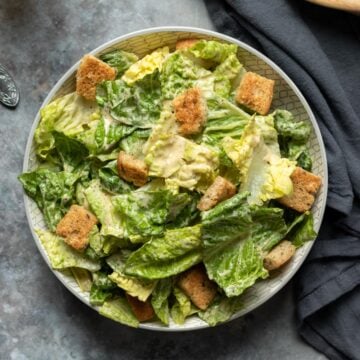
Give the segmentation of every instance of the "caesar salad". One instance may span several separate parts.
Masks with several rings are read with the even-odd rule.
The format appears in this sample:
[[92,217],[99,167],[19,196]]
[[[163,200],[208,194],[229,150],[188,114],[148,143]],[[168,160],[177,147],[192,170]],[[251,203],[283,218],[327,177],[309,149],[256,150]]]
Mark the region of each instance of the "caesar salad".
[[242,308],[242,295],[258,281],[265,279],[291,260],[297,248],[316,237],[311,209],[321,184],[321,178],[313,173],[308,144],[311,128],[308,122],[297,120],[289,110],[272,108],[275,81],[243,68],[236,45],[212,40],[187,39],[178,41],[173,52],[166,46],[155,50],[140,59],[136,54],[117,49],[99,56],[85,55],[76,73],[76,91],[57,98],[40,110],[41,118],[34,135],[38,167],[33,171],[21,174],[19,178],[27,195],[35,201],[43,215],[47,228],[35,230],[54,270],[71,273],[81,290],[89,294],[89,301],[102,315],[126,325],[137,327],[140,322],[158,321],[165,325],[183,324],[189,316],[197,316],[211,326],[226,321]]

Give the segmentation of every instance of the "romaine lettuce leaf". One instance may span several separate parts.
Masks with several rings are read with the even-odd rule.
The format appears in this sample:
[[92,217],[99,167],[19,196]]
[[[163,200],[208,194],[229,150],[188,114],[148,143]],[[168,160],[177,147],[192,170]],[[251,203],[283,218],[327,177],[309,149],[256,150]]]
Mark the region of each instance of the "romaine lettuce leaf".
[[55,131],[52,134],[54,138],[55,143],[55,147],[62,161],[63,165],[64,171],[71,172],[75,170],[78,172],[87,167],[86,160],[89,154],[89,152],[85,146],[81,143],[75,139],[68,137],[62,133]]
[[[135,129],[135,127],[126,125],[115,120],[110,116],[104,112],[103,113],[96,122],[91,123],[84,131],[76,135],[76,139],[83,144],[84,144],[89,151],[91,155],[96,156],[100,159],[99,154],[104,153],[109,153],[110,150],[115,147],[120,140],[132,133]],[[106,159],[105,155],[102,156]]]
[[107,81],[98,86],[97,99],[98,104],[102,107],[103,116],[106,118],[110,115],[112,118],[121,123],[136,128],[151,128],[159,118],[162,104],[161,86],[159,76],[157,69],[155,72],[146,76],[131,86],[127,85],[123,80]]
[[168,277],[182,272],[194,265],[200,262],[202,258],[200,232],[200,224],[195,226],[176,229],[166,231],[164,237],[155,237],[131,254],[126,263],[125,269],[125,273],[132,276],[136,276],[149,279],[159,279]]
[[230,319],[232,315],[239,311],[243,306],[242,298],[241,296],[228,298],[224,296],[218,296],[212,303],[205,311],[200,311],[198,315],[203,320],[208,323],[209,326],[214,326],[218,324],[226,321]]
[[41,159],[45,160],[50,152],[55,146],[55,140],[53,136],[53,131],[61,132],[70,137],[74,137],[78,134],[84,131],[85,128],[90,126],[92,122],[97,122],[99,118],[97,105],[93,102],[88,101],[74,92],[66,95],[55,100],[40,110],[41,118],[40,122],[35,132],[34,138],[36,145],[36,153]]
[[118,78],[123,75],[124,72],[133,64],[138,61],[138,57],[136,54],[127,52],[122,50],[115,50],[104,54],[100,56],[100,59],[112,67],[116,68],[117,72],[117,78]]
[[190,196],[186,193],[174,194],[168,190],[143,191],[141,189],[127,194],[115,196],[113,199],[113,204],[119,212],[126,225],[126,229],[129,236],[134,235],[140,235],[141,237],[158,236],[163,234],[166,223],[176,219],[177,216],[191,200]]
[[209,60],[213,61],[217,63],[223,63],[227,58],[233,54],[236,55],[238,47],[234,44],[229,44],[211,40],[200,40],[187,50],[193,55],[198,58]]
[[264,202],[287,195],[292,191],[292,182],[290,177],[296,166],[295,162],[280,157],[280,151],[277,143],[276,132],[272,125],[272,117],[253,117],[246,126],[240,139],[236,140],[229,137],[224,138],[222,142],[223,147],[226,153],[238,168],[240,175],[240,191],[251,193],[247,201],[251,204],[255,204],[260,205]]
[[101,229],[100,234],[104,236],[113,236],[119,238],[124,238],[125,233],[121,218],[112,203],[112,199],[111,195],[103,191],[99,180],[93,180],[88,187],[84,192],[90,207],[99,220],[101,224]]
[[72,274],[76,281],[81,291],[86,292],[90,292],[92,285],[92,279],[91,274],[88,270],[80,268],[74,267],[70,269]]
[[109,279],[115,283],[121,288],[127,292],[130,296],[137,297],[141,301],[146,301],[151,294],[156,285],[156,282],[137,278],[131,276],[125,275],[124,271],[125,267],[125,262],[128,256],[124,255],[127,253],[118,253],[112,255],[106,259],[107,264],[115,271],[109,275]]
[[117,287],[117,285],[109,279],[107,273],[100,271],[93,273],[93,283],[90,292],[90,303],[95,306],[103,305],[104,302],[112,298]]
[[144,155],[143,152],[143,148],[149,137],[151,133],[151,129],[136,129],[134,132],[125,138],[121,140],[120,145],[120,149],[133,156],[138,159],[143,159]]
[[314,229],[314,225],[313,216],[311,212],[307,212],[298,216],[290,226],[288,232],[287,239],[289,240],[298,248],[305,244],[305,242],[316,239],[317,234]]
[[174,287],[173,293],[175,298],[175,302],[172,307],[171,310],[171,316],[174,322],[179,325],[182,325],[185,321],[187,317],[199,311],[198,310],[198,309],[193,306],[190,300],[178,287]]
[[104,290],[93,284],[90,291],[90,295],[89,300],[91,305],[95,306],[99,306],[103,305],[105,301],[110,300],[113,295],[111,291],[109,290]]
[[151,300],[151,304],[157,317],[161,320],[164,324],[169,325],[169,318],[170,314],[169,303],[168,299],[172,291],[173,286],[173,282],[172,278],[165,278],[158,280],[157,284],[152,293]]
[[214,91],[214,76],[211,72],[196,64],[188,57],[181,52],[173,52],[166,60],[163,65],[160,78],[161,80],[162,92],[164,99],[172,99],[183,92],[187,89],[193,87],[199,87],[205,95]]
[[127,193],[135,189],[133,186],[119,177],[117,169],[117,160],[113,160],[108,163],[102,167],[98,170],[98,174],[102,187],[107,191],[114,194],[120,194]]
[[295,120],[291,112],[284,110],[277,110],[273,113],[275,126],[279,136],[279,142],[282,155],[292,160],[296,160],[298,165],[306,170],[311,171],[312,163],[307,143],[311,132],[311,126],[307,122],[301,121],[295,121]]
[[214,73],[215,78],[214,89],[215,93],[224,98],[229,98],[230,94],[233,89],[233,83],[242,68],[242,66],[239,61],[235,53],[228,56],[222,63],[215,68]]
[[99,312],[101,315],[123,324],[133,327],[139,327],[139,322],[133,313],[126,299],[122,297],[111,300],[105,301],[103,305],[100,307]]
[[241,109],[227,100],[219,96],[213,96],[207,99],[208,116],[204,131],[203,133],[204,141],[209,138],[217,142],[228,136],[234,139],[240,139],[244,129],[251,119],[251,116]]
[[161,70],[164,61],[169,53],[169,47],[164,47],[158,49],[147,55],[135,63],[130,66],[121,79],[131,86],[135,82],[136,82],[148,75],[154,73],[157,69]]
[[68,210],[73,202],[75,191],[75,184],[78,179],[78,174],[69,173],[67,172],[54,172],[47,169],[40,169],[29,173],[24,173],[19,176],[19,179],[23,186],[26,193],[35,201],[42,212],[46,223],[50,230],[54,231],[58,223]]
[[283,211],[278,208],[266,208],[255,206],[250,206],[247,201],[248,193],[240,193],[222,202],[211,210],[202,213],[202,238],[204,246],[204,261],[209,277],[218,283],[228,297],[237,296],[249,287],[253,285],[258,278],[265,278],[268,274],[263,265],[263,252],[283,239],[287,230],[283,217]]
[[99,262],[89,259],[83,254],[73,249],[65,243],[62,238],[54,234],[49,231],[38,229],[36,232],[41,242],[45,249],[50,261],[51,265],[53,269],[59,270],[76,267],[79,268],[86,269],[92,272],[100,270],[101,267]]
[[[145,161],[149,167],[149,175],[152,176],[167,178],[167,183],[171,186],[178,186],[194,190],[205,191],[211,184],[215,178],[217,173],[217,169],[219,164],[218,153],[211,148],[203,144],[197,144],[178,135],[168,135],[164,134],[157,134],[157,138],[155,142],[153,137],[150,137],[149,142],[146,147],[147,152],[145,157]],[[167,154],[172,154],[170,158]]]

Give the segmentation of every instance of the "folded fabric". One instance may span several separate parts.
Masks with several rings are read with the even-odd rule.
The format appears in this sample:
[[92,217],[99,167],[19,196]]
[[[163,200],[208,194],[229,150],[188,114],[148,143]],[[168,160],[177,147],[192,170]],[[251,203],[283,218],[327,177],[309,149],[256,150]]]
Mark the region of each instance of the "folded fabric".
[[329,190],[327,202],[327,208],[321,230],[308,259],[299,272],[295,286],[299,332],[307,342],[332,359],[360,359],[360,188],[360,18],[350,14],[320,7],[301,1],[274,0],[268,2],[260,0],[212,0],[206,2],[210,16],[219,30],[251,45],[265,54],[282,68],[300,89],[312,108],[320,128],[325,143],[328,161],[329,179]]

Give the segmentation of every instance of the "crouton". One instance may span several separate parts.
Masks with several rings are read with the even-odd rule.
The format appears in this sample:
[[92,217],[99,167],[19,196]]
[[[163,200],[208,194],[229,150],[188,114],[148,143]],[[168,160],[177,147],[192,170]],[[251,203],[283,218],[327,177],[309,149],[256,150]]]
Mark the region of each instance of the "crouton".
[[264,261],[264,266],[268,271],[274,270],[279,268],[289,261],[293,256],[295,254],[296,248],[290,241],[284,240],[281,242],[270,251],[265,257],[263,263]]
[[127,154],[122,151],[120,151],[117,162],[117,167],[119,176],[125,180],[132,183],[137,186],[143,186],[147,182],[148,174],[148,169],[144,161],[137,159],[131,155]]
[[236,100],[239,104],[243,105],[247,108],[262,115],[266,115],[269,111],[272,102],[274,85],[274,80],[269,79],[252,72],[246,72],[242,78],[239,86],[236,91]]
[[205,310],[210,304],[213,300],[216,295],[217,291],[217,285],[212,281],[208,278],[204,265],[200,264],[193,267],[182,274],[181,274],[177,283],[179,287],[190,299],[196,306],[202,310]]
[[177,41],[176,46],[176,50],[180,50],[189,48],[196,44],[199,40],[200,39],[185,39]]
[[137,319],[141,322],[151,320],[154,316],[154,311],[151,304],[149,300],[145,302],[140,301],[138,298],[130,296],[129,294],[126,294],[126,297],[129,304],[133,312]]
[[231,182],[224,178],[219,175],[212,184],[206,191],[198,203],[197,207],[200,211],[204,211],[208,210],[212,208],[220,202],[229,198],[236,194],[236,187]]
[[293,183],[293,189],[292,193],[277,200],[285,206],[295,210],[301,213],[309,210],[312,206],[315,200],[315,196],[321,185],[321,177],[313,174],[297,166],[291,176],[291,179]]
[[56,228],[56,234],[64,238],[64,241],[69,245],[75,249],[80,251],[84,250],[87,246],[89,242],[89,234],[92,229],[98,222],[97,218],[90,212],[81,206],[77,205],[72,205],[69,210],[62,219],[61,219]]
[[173,100],[173,107],[174,105],[176,119],[179,124],[179,130],[180,134],[185,135],[190,135],[195,134],[200,132],[206,120],[206,103],[203,98],[200,88],[192,88],[187,90]]
[[76,76],[76,89],[77,93],[83,97],[88,100],[95,100],[96,96],[96,86],[103,81],[108,80],[114,80],[116,75],[116,70],[102,61],[91,55],[85,55],[82,60],[78,69]]

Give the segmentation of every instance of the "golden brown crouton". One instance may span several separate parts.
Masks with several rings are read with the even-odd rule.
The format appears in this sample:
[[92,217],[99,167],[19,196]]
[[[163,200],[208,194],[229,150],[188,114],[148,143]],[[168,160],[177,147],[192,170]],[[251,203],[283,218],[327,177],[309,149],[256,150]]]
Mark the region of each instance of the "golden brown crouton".
[[179,132],[183,135],[190,135],[194,134],[199,133],[202,127],[206,120],[206,103],[203,98],[200,88],[192,88],[187,90],[173,100],[173,104],[175,111],[176,118],[179,124]]
[[176,50],[185,49],[186,49],[193,46],[194,45],[200,40],[198,39],[185,39],[177,41],[176,46]]
[[63,237],[65,242],[69,245],[75,249],[80,251],[86,248],[89,242],[89,234],[94,225],[98,222],[97,218],[90,212],[84,208],[78,205],[72,205],[69,210],[65,215],[60,221],[57,226],[56,231],[57,235]]
[[116,75],[116,70],[102,61],[91,55],[85,55],[82,60],[78,69],[76,76],[76,89],[77,93],[83,97],[88,100],[95,100],[96,96],[96,86],[103,81],[108,80],[114,80]]
[[217,291],[217,285],[212,281],[208,278],[204,265],[200,264],[193,267],[182,274],[181,274],[177,284],[198,308],[205,310],[210,304],[213,300],[216,295]]
[[219,175],[212,184],[206,191],[198,203],[197,207],[200,211],[204,211],[208,210],[212,208],[220,202],[229,198],[236,194],[236,187],[231,182],[224,178]]
[[144,161],[137,159],[131,155],[127,154],[122,151],[120,151],[117,162],[117,167],[119,176],[125,180],[133,183],[137,186],[143,186],[147,182],[148,174],[148,169]]
[[293,183],[293,192],[290,194],[279,199],[278,200],[280,203],[286,206],[299,212],[304,212],[309,210],[313,204],[315,200],[315,196],[321,185],[321,178],[297,166],[291,176],[291,179]]
[[154,316],[154,311],[151,304],[149,300],[145,302],[140,301],[138,298],[130,296],[129,294],[126,294],[126,297],[129,304],[133,312],[137,319],[141,322],[151,320]]
[[262,115],[266,115],[270,108],[273,96],[274,80],[269,79],[252,72],[246,72],[241,80],[240,84],[236,91],[236,100],[239,104],[243,105],[249,109]]
[[287,262],[292,258],[295,253],[296,249],[296,248],[290,241],[284,240],[281,242],[276,246],[265,256],[264,261],[264,267],[269,271],[277,269],[284,265]]

